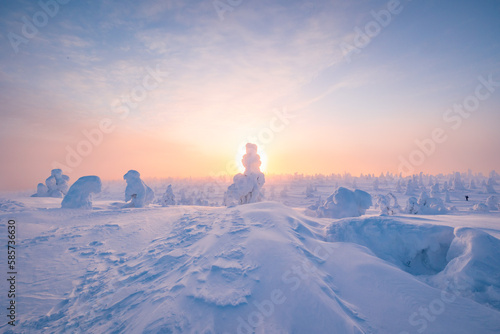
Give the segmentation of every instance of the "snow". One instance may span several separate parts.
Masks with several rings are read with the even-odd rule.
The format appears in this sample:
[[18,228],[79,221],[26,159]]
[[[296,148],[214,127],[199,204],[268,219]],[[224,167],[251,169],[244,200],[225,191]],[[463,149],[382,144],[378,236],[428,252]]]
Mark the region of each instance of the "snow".
[[225,205],[243,204],[254,203],[262,200],[263,197],[261,189],[265,182],[265,176],[260,170],[261,162],[260,157],[257,153],[257,145],[250,143],[246,143],[246,154],[243,156],[242,161],[245,170],[243,174],[239,173],[234,176],[233,180],[233,184],[228,187],[224,200]]
[[[61,198],[30,197],[31,193],[0,193],[0,229],[5,231],[8,219],[16,219],[18,250],[18,321],[13,333],[360,333],[500,333],[500,211],[479,212],[471,210],[477,203],[485,204],[490,195],[478,190],[449,190],[450,203],[457,208],[444,214],[426,215],[405,214],[396,209],[390,216],[381,214],[381,208],[370,206],[360,217],[331,218],[306,215],[309,206],[314,205],[320,196],[327,197],[335,185],[346,187],[356,183],[360,189],[373,190],[374,177],[356,178],[348,176],[314,177],[296,176],[268,178],[266,187],[274,186],[278,195],[285,188],[287,197],[275,196],[284,203],[265,201],[230,207],[152,204],[141,208],[124,208],[120,199],[127,186],[123,181],[103,182],[101,192],[93,195],[91,210],[61,210]],[[145,180],[158,193],[199,194],[205,201],[221,203],[226,186],[200,181],[170,179],[163,181]],[[405,184],[407,180],[389,175],[379,179],[379,192],[373,197],[391,199],[389,207],[408,201],[408,196],[395,191],[398,183]],[[304,191],[308,185],[314,185],[315,197],[306,198]],[[443,183],[449,176],[434,176],[433,181]],[[7,294],[0,294],[0,305],[7,305]],[[10,327],[2,321],[0,331],[9,333]],[[6,233],[1,233],[0,242],[6,244]],[[6,267],[5,257],[0,257],[0,265]],[[78,181],[69,190],[68,197],[76,187]],[[353,201],[337,202],[346,204],[345,210]],[[486,179],[476,175],[477,183]],[[424,174],[422,182],[429,184]]]
[[123,207],[141,208],[153,202],[154,197],[154,193],[151,188],[146,185],[140,178],[140,173],[134,170],[129,170],[123,177],[127,184],[125,192],[125,202],[129,202]]
[[63,199],[61,205],[62,208],[77,209],[92,209],[92,194],[95,194],[101,192],[101,187],[102,187],[100,178],[97,176],[85,176],[80,178],[72,185],[67,193]]

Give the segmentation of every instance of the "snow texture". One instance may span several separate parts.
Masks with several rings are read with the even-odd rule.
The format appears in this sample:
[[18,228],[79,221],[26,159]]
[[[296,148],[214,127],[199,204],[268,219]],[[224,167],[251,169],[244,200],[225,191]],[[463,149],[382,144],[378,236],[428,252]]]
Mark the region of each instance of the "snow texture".
[[129,202],[123,207],[136,208],[141,208],[148,205],[153,202],[154,197],[154,193],[151,188],[146,185],[140,178],[140,173],[134,170],[129,170],[123,177],[127,184],[125,192],[125,202]]
[[260,157],[257,153],[257,145],[248,143],[246,145],[246,154],[243,156],[242,161],[245,170],[243,174],[240,173],[235,175],[233,179],[233,184],[228,187],[224,200],[224,204],[228,206],[236,204],[244,204],[253,203],[261,201],[263,197],[262,190],[261,190],[265,182],[265,176],[260,170],[261,162]]
[[100,178],[97,176],[85,176],[80,178],[72,185],[67,193],[63,199],[61,205],[62,208],[77,209],[92,209],[92,194],[100,193],[102,187]]
[[337,218],[352,217],[357,217],[363,215],[372,204],[372,199],[370,194],[361,190],[357,189],[353,191],[343,187],[339,187],[336,191],[327,198],[323,205],[319,207],[317,212],[319,217]]

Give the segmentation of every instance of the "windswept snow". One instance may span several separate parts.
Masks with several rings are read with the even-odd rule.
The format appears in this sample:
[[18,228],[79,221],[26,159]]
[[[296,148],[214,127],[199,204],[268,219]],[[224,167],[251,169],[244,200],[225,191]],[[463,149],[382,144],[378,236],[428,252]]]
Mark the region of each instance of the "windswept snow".
[[[430,178],[420,175],[410,179],[421,194],[430,185],[440,182],[454,208],[445,214],[425,215],[406,214],[392,209],[409,197],[394,190],[405,181],[386,175],[379,177],[377,199],[378,207],[369,206],[366,195],[361,202],[335,200],[336,210],[354,212],[360,217],[333,218],[308,216],[321,197],[326,198],[333,187],[358,185],[360,189],[373,189],[374,176],[361,179],[348,176],[338,179],[306,178],[296,175],[290,180],[271,179],[266,185],[276,188],[274,197],[286,203],[262,202],[230,207],[195,206],[195,202],[221,203],[226,185],[216,188],[199,186],[190,180],[181,182],[171,179],[160,183],[147,181],[157,193],[192,201],[190,205],[170,205],[163,207],[159,203],[140,208],[124,208],[119,200],[125,190],[125,182],[103,183],[102,190],[93,197],[91,210],[62,210],[60,198],[28,197],[31,193],[0,198],[0,229],[6,229],[8,219],[16,219],[18,240],[18,315],[15,333],[361,333],[500,333],[500,240],[500,211],[483,212],[470,210],[477,204],[494,207],[496,201],[480,190],[447,190],[453,178],[441,176]],[[420,208],[433,198],[423,195],[413,203]],[[308,186],[314,188],[313,197],[304,196]],[[7,305],[7,296],[0,294],[0,305]],[[9,326],[2,322],[0,332],[9,332]],[[78,187],[78,180],[69,191],[68,196]],[[5,234],[0,234],[0,242],[6,243]],[[461,175],[466,185],[471,178]],[[484,177],[476,176],[477,182],[485,181]]]

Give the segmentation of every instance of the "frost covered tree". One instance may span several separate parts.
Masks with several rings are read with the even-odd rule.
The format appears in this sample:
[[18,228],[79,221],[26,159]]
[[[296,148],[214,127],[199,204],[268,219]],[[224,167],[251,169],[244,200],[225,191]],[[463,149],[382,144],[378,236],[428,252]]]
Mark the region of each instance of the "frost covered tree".
[[310,198],[315,197],[315,192],[314,188],[312,184],[309,184],[306,188],[306,198]]
[[62,208],[79,209],[92,209],[92,194],[100,193],[102,186],[100,178],[97,176],[85,176],[78,179],[69,189],[67,193],[63,199],[61,205]]
[[440,198],[440,189],[438,181],[431,186],[430,198]]
[[444,214],[448,212],[448,210],[445,206],[443,201],[438,198],[430,198],[425,190],[423,190],[418,200],[414,197],[410,197],[407,202],[406,209],[405,207],[405,212],[411,214],[427,214],[431,215],[436,214]]
[[257,145],[250,143],[246,143],[246,153],[243,157],[242,162],[245,169],[243,174],[240,173],[235,175],[233,179],[233,184],[230,185],[227,190],[224,197],[224,205],[245,204],[257,202],[263,198],[261,190],[265,182],[265,176],[260,170],[261,162],[260,157],[257,153]]
[[49,197],[48,192],[48,187],[43,183],[39,183],[37,186],[37,192],[34,194],[30,196],[32,197]]
[[495,180],[494,179],[490,177],[488,180],[488,181],[485,186],[486,188],[486,193],[491,194],[496,194],[496,190],[494,188],[494,184],[496,184]]
[[372,199],[371,195],[364,191],[357,189],[353,191],[343,187],[339,187],[336,191],[327,198],[323,205],[318,208],[317,213],[319,217],[337,218],[352,217],[357,217],[363,215],[372,204]]
[[154,198],[154,194],[153,190],[144,183],[140,178],[140,173],[134,170],[129,170],[123,177],[127,184],[125,192],[125,202],[127,202],[124,207],[136,208],[140,208],[152,203]]
[[68,191],[69,186],[68,185],[69,178],[67,175],[63,175],[61,169],[52,169],[50,177],[46,179],[46,184],[48,188],[48,193],[50,197],[63,197]]
[[491,195],[493,196],[489,196],[486,200],[486,205],[488,206],[489,210],[498,210],[499,208],[499,200],[497,196]]
[[397,198],[391,193],[390,193],[386,195],[378,195],[377,202],[377,206],[381,211],[381,215],[393,215],[399,211],[400,207],[398,203]]
[[445,202],[447,203],[451,203],[450,195],[448,189],[446,189],[445,192]]
[[32,195],[32,197],[51,197],[60,198],[64,196],[68,191],[69,186],[68,185],[69,178],[67,175],[63,175],[61,169],[53,169],[51,172],[51,176],[48,177],[45,182],[45,186],[43,183],[39,183],[37,187],[37,193]]
[[170,205],[174,205],[176,204],[175,200],[175,196],[173,192],[171,184],[170,186],[169,184],[165,192],[159,202],[159,204],[165,207]]
[[466,189],[462,182],[460,173],[458,172],[457,171],[454,175],[452,183],[452,186],[453,190],[466,190]]

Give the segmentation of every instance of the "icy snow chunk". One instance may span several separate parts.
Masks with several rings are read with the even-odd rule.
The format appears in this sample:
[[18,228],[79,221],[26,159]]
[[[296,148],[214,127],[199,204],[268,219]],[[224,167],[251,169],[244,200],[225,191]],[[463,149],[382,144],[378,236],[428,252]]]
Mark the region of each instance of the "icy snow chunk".
[[243,204],[253,203],[261,201],[263,197],[262,191],[261,190],[265,182],[265,176],[260,170],[261,162],[260,157],[257,153],[257,145],[248,143],[246,145],[246,153],[243,157],[242,162],[245,169],[243,174],[240,173],[235,175],[233,179],[233,184],[228,187],[224,197],[224,205]]
[[101,179],[97,176],[85,176],[78,179],[71,187],[65,196],[61,204],[61,208],[82,209],[92,209],[92,193],[97,193],[101,192]]
[[144,183],[140,178],[140,173],[134,170],[129,170],[123,177],[127,184],[125,192],[125,202],[129,202],[123,207],[140,208],[150,204],[154,198],[154,194],[153,190]]
[[318,208],[317,212],[319,217],[337,218],[352,217],[357,217],[363,215],[372,204],[372,199],[370,194],[361,190],[357,189],[353,191],[343,187],[339,187],[336,191],[327,198],[323,205]]

